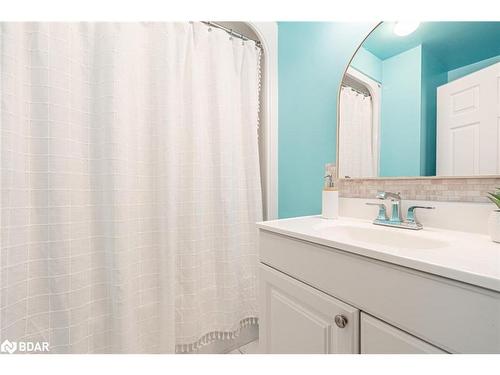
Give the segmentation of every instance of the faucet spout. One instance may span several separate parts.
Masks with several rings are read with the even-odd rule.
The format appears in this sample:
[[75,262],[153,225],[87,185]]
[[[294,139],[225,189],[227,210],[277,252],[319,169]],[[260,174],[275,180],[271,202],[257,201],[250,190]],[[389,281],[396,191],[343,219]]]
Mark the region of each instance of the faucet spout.
[[384,200],[389,199],[392,201],[401,201],[401,198],[400,193],[395,193],[382,191],[378,191],[376,197],[377,199],[381,199]]

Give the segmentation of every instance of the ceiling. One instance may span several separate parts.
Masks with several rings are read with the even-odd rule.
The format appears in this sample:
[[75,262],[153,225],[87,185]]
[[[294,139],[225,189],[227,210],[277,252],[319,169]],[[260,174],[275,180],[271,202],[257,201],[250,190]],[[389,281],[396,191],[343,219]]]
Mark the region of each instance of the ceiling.
[[393,33],[394,22],[382,22],[368,37],[363,44],[364,48],[383,60],[415,47],[421,44],[428,47],[435,57],[450,70],[495,56],[500,55],[500,22],[422,22],[416,31],[409,35],[401,37]]

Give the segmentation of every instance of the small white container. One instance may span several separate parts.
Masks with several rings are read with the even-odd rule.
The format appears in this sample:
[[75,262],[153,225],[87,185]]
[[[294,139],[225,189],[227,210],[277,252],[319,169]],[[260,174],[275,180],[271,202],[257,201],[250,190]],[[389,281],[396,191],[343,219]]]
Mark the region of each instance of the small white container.
[[339,196],[337,190],[330,190],[324,189],[322,193],[322,214],[323,218],[330,219],[337,219],[339,215]]
[[489,217],[488,224],[488,228],[491,239],[495,242],[499,242],[500,244],[500,210],[496,210],[492,212],[491,212]]
[[328,178],[327,184],[324,188],[322,194],[322,217],[328,219],[337,219],[339,215],[339,197],[338,190],[335,189],[333,181],[333,175],[327,175],[324,179]]

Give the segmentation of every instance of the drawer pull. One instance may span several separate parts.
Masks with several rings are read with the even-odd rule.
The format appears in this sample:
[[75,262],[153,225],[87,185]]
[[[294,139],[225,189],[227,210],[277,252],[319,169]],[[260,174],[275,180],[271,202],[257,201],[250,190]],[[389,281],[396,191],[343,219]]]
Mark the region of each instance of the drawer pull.
[[348,319],[343,315],[336,315],[334,319],[334,320],[336,324],[339,328],[343,328],[347,325],[348,321]]

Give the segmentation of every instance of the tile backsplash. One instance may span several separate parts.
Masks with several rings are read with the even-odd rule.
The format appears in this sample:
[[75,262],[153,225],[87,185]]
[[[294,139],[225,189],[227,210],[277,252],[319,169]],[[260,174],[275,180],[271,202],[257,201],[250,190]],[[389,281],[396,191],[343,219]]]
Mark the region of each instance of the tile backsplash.
[[[350,179],[344,179],[336,180],[336,187],[337,185],[340,197],[359,198],[374,198],[378,191],[385,191],[400,192],[403,199],[414,200],[445,201],[474,202],[489,202],[486,196],[488,191],[493,191],[495,188],[500,187],[500,178],[458,178],[410,178]],[[335,164],[326,164],[325,168],[326,174],[332,173],[336,175]]]

